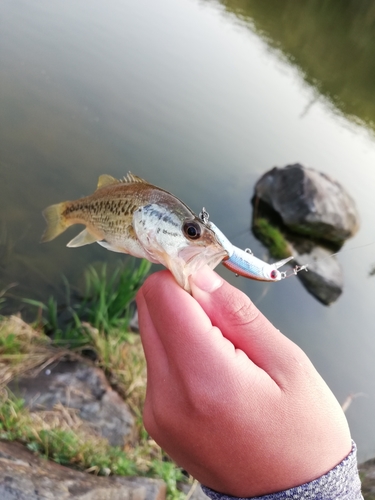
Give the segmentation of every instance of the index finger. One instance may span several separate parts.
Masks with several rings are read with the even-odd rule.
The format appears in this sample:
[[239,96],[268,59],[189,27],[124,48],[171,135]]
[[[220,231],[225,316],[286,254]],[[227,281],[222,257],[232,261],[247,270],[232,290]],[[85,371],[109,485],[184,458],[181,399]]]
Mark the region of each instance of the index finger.
[[[193,374],[195,370],[203,376],[206,370],[212,372],[214,364],[226,364],[232,355],[236,355],[236,348],[228,339],[224,338],[220,330],[212,324],[211,320],[196,300],[178,285],[169,271],[161,271],[150,276],[140,290],[138,301],[143,301],[147,306],[147,310],[152,322],[152,327],[142,328],[141,333],[143,345],[146,353],[149,370],[160,371],[155,350],[163,349],[165,356],[176,366]],[[250,359],[248,365],[252,365]]]

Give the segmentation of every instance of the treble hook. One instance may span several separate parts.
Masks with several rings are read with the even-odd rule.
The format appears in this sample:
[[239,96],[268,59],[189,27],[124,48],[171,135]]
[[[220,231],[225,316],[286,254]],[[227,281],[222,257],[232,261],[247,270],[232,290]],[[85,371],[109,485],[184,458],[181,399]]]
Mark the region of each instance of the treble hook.
[[281,272],[281,279],[289,278],[289,277],[297,275],[299,272],[304,270],[304,271],[308,272],[308,264],[307,264],[300,266],[301,265],[296,265],[291,271],[290,273],[285,272]]

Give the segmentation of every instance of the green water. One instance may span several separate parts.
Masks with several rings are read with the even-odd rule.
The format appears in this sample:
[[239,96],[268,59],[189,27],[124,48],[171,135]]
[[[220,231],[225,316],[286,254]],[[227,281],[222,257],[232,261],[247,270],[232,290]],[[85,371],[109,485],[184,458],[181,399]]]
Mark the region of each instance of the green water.
[[263,312],[284,332],[306,351],[341,402],[351,393],[362,392],[368,396],[355,399],[347,414],[362,460],[375,455],[375,431],[373,427],[375,411],[375,278],[369,276],[375,260],[375,242],[374,219],[375,153],[374,130],[375,61],[373,40],[375,17],[373,2],[349,2],[319,1],[292,2],[169,0],[115,0],[105,4],[96,0],[64,0],[29,2],[25,0],[2,0],[0,7],[0,200],[2,208],[0,226],[0,289],[18,283],[8,291],[8,307],[18,307],[17,297],[46,298],[51,292],[63,297],[62,274],[75,284],[87,264],[102,261],[112,264],[122,257],[95,245],[72,250],[64,245],[80,230],[74,227],[51,243],[38,244],[45,225],[41,213],[46,205],[92,193],[100,173],[121,177],[129,170],[174,193],[198,213],[204,204],[216,224],[238,247],[251,247],[257,256],[267,259],[267,253],[250,232],[251,211],[250,202],[255,181],[269,168],[299,162],[327,173],[343,184],[356,201],[361,219],[361,230],[345,247],[339,258],[345,273],[345,291],[338,301],[329,308],[319,304],[294,277],[276,284],[262,284],[238,278],[219,267],[219,272],[251,297]]

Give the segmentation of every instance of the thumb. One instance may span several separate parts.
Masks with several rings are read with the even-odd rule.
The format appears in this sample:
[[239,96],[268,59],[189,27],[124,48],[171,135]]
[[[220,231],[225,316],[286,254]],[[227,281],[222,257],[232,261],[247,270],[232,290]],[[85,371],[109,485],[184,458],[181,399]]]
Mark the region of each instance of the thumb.
[[301,368],[301,364],[310,363],[304,352],[274,327],[245,294],[222,279],[207,266],[190,277],[190,282],[193,296],[211,320],[212,324],[220,329],[222,333],[237,349],[241,349],[255,364],[264,370],[282,387],[290,374]]

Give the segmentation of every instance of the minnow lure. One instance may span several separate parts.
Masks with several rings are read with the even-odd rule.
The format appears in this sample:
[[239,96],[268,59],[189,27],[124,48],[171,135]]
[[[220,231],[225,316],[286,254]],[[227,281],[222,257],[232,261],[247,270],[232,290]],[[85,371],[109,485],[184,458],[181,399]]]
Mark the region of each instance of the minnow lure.
[[201,219],[214,233],[216,237],[229,256],[223,258],[222,264],[231,271],[238,275],[255,280],[273,282],[279,281],[297,273],[303,270],[307,270],[307,265],[299,266],[298,265],[293,268],[291,273],[281,272],[278,269],[283,266],[294,258],[293,256],[281,260],[272,264],[269,264],[254,256],[250,249],[243,250],[233,245],[217,226],[213,223],[209,221],[209,215],[204,207],[199,215]]

